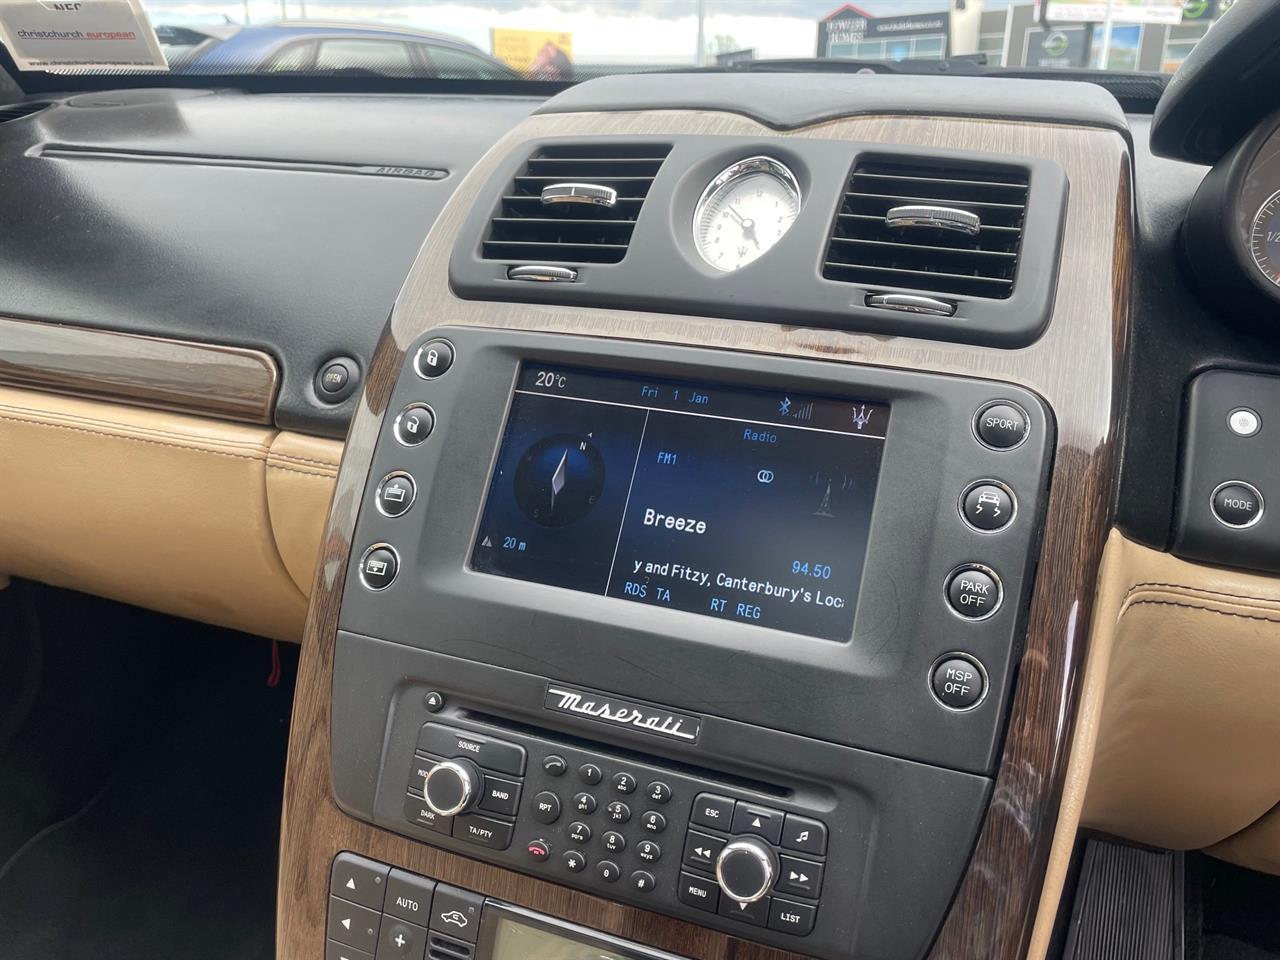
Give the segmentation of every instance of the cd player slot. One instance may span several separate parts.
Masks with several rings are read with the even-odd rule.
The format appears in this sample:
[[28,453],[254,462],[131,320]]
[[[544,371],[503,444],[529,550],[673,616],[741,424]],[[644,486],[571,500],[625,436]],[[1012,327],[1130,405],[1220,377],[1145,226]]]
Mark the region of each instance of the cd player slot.
[[727,786],[767,795],[781,799],[792,799],[795,795],[795,791],[770,783],[676,760],[666,757],[595,741],[554,730],[543,728],[476,710],[460,709],[457,717],[500,730],[556,741],[565,745],[593,751],[605,750],[620,760],[641,764],[660,766],[672,771],[696,778],[717,781]]

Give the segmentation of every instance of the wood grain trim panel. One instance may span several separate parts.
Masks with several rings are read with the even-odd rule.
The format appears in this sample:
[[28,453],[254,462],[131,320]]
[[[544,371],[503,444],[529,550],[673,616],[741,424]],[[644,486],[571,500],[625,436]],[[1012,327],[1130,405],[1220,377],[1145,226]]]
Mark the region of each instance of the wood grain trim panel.
[[[930,955],[935,960],[1021,960],[1040,893],[1078,694],[1078,679],[1099,564],[1112,510],[1118,404],[1126,339],[1132,239],[1131,159],[1124,138],[1115,132],[1066,126],[919,117],[866,117],[841,120],[783,133],[734,115],[693,111],[652,111],[621,115],[579,114],[533,116],[505,137],[462,183],[429,234],[378,348],[348,440],[312,598],[295,702],[284,802],[277,938],[279,960],[308,960],[323,951],[329,861],[338,850],[349,849],[519,904],[701,960],[795,960],[799,957],[444,852],[353,819],[337,808],[330,793],[329,702],[339,604],[359,500],[384,411],[407,345],[428,328],[446,323],[565,332],[925,370],[1012,381],[1040,393],[1056,411],[1058,436],[1040,565],[1000,771],[970,867]],[[1066,169],[1071,187],[1054,311],[1044,337],[1024,349],[1001,350],[788,326],[641,312],[460,301],[448,290],[447,267],[457,230],[498,159],[530,138],[601,134],[718,134],[760,138],[802,137],[973,150],[1054,159]]]
[[0,317],[0,383],[209,417],[270,425],[279,384],[278,365],[270,355],[251,349],[174,340],[28,320]]

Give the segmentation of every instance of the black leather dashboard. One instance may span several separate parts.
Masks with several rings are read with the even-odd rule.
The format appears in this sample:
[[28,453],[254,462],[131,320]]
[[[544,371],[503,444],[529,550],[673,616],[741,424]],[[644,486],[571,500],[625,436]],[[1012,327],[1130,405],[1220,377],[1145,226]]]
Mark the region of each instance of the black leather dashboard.
[[319,402],[312,384],[317,367],[332,356],[349,355],[364,369],[418,246],[462,175],[493,143],[541,102],[539,98],[434,96],[254,95],[228,91],[138,90],[64,98],[38,114],[0,126],[0,168],[6,172],[0,207],[4,238],[0,260],[0,315],[259,348],[275,355],[283,374],[275,422],[281,427],[337,437],[344,435],[355,398],[334,406]]

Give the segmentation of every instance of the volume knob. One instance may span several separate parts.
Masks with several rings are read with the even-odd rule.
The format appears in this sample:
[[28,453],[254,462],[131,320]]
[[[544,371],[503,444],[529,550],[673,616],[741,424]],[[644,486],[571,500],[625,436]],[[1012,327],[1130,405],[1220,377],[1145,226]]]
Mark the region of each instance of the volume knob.
[[483,782],[483,775],[473,763],[464,759],[456,759],[438,763],[427,772],[424,779],[424,798],[429,808],[439,816],[448,817],[466,812],[476,804]]
[[739,903],[752,903],[764,897],[776,879],[778,867],[777,857],[771,847],[762,841],[752,838],[740,838],[729,843],[723,848],[716,861],[716,878],[724,894]]

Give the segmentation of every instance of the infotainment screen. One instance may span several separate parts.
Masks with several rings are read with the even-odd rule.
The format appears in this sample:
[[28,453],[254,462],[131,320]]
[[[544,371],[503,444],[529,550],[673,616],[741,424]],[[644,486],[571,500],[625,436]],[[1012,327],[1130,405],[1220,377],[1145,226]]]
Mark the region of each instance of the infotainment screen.
[[525,363],[521,368],[471,560],[476,571],[829,639],[848,639],[851,631],[889,415],[888,405],[861,399],[838,399]]

